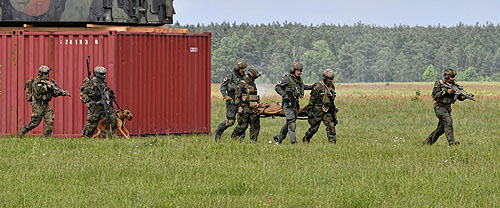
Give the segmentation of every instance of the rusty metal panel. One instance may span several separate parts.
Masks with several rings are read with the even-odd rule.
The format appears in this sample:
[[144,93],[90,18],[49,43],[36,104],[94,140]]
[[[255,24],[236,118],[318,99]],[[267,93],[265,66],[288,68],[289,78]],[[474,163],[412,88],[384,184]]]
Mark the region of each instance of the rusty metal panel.
[[[87,74],[85,61],[90,54],[92,65],[98,64],[107,67],[109,71],[114,71],[115,45],[114,32],[58,32],[54,33],[44,32],[34,32],[14,31],[10,34],[0,34],[0,64],[2,68],[2,89],[7,89],[0,97],[2,119],[0,134],[16,134],[20,127],[28,123],[31,115],[31,108],[29,103],[24,100],[24,83],[38,74],[38,67],[43,64],[50,66],[54,69],[49,76],[57,82],[59,86],[69,91],[72,97],[59,97],[52,100],[51,106],[55,113],[54,128],[53,136],[80,136],[86,116],[86,110],[79,99],[79,87]],[[43,135],[43,123],[29,133],[32,135]],[[111,72],[108,81],[111,87],[115,85],[115,77]],[[4,80],[8,83],[3,84]]]
[[119,32],[117,36],[117,81],[118,89],[117,94],[118,100],[122,107],[129,106],[134,116],[133,122],[127,123],[127,128],[134,134],[200,133],[210,133],[210,93],[211,33],[195,34],[134,33]]
[[17,85],[17,78],[15,73],[17,66],[17,45],[16,47],[17,42],[15,37],[14,32],[2,32],[0,35],[0,134],[6,134],[13,131],[15,132],[15,125],[10,125],[11,123],[15,123],[17,118],[15,113],[17,113],[15,102],[11,102],[16,100],[16,91],[10,90]]

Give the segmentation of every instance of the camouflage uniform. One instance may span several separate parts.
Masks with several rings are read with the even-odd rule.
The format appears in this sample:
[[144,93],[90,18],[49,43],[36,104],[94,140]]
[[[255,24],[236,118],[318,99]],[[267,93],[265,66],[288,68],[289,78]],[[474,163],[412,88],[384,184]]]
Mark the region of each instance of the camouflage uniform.
[[81,100],[88,106],[88,110],[87,119],[82,133],[83,137],[91,137],[94,133],[98,125],[99,121],[106,118],[110,120],[112,125],[116,125],[115,119],[116,119],[111,102],[111,98],[110,97],[113,93],[109,88],[105,80],[105,77],[99,77],[100,75],[96,72],[97,66],[94,70],[94,77],[90,78],[89,77],[85,78],[84,83],[80,88],[81,92]]
[[24,86],[29,87],[33,90],[33,97],[29,100],[31,100],[32,113],[30,122],[25,126],[21,127],[20,132],[20,137],[23,138],[25,134],[38,126],[41,122],[42,118],[44,118],[46,124],[44,128],[44,137],[48,137],[51,136],[53,129],[54,112],[50,107],[49,103],[53,97],[61,96],[61,93],[56,91],[56,89],[52,86],[56,82],[53,80],[49,81],[48,74],[51,69],[45,66],[40,66],[39,72],[44,69],[45,76],[42,72],[31,82],[31,86]]
[[245,69],[247,65],[245,62],[240,61],[235,64],[233,71],[227,74],[224,79],[220,87],[220,92],[225,99],[228,95],[232,100],[226,100],[226,116],[227,120],[222,121],[217,127],[215,131],[215,141],[219,141],[221,136],[226,129],[234,125],[236,118],[237,108],[235,102],[235,93],[238,85],[245,77],[239,74],[239,69]]
[[310,127],[305,134],[302,141],[308,144],[313,136],[318,130],[322,120],[326,127],[328,141],[332,143],[336,143],[336,135],[335,126],[337,122],[336,114],[337,110],[334,104],[334,100],[336,95],[335,90],[333,83],[331,84],[323,82],[319,82],[314,84],[312,88],[311,95],[308,106],[308,122],[310,125]]
[[296,121],[300,107],[299,103],[299,99],[304,96],[304,90],[310,90],[312,86],[308,85],[304,85],[304,84],[300,76],[296,76],[293,74],[296,69],[302,71],[302,64],[296,62],[292,67],[289,74],[285,75],[278,83],[275,87],[275,91],[282,97],[282,107],[285,114],[286,119],[286,123],[281,129],[279,135],[275,135],[274,140],[278,143],[276,144],[281,144],[288,134],[290,138],[291,143],[293,144],[297,143],[295,131],[296,127]]
[[[426,144],[431,145],[436,142],[439,137],[444,133],[450,145],[459,144],[459,142],[454,139],[453,127],[453,123],[451,115],[451,104],[455,103],[454,97],[454,93],[448,93],[448,89],[444,85],[445,80],[440,80],[435,82],[433,89],[432,96],[435,100],[434,107],[435,114],[439,121],[437,128],[433,131],[423,143]],[[465,98],[459,96],[459,100],[464,100]],[[457,73],[453,72],[453,76]],[[451,84],[455,84],[453,81]],[[446,70],[445,75],[446,77]]]
[[255,81],[260,75],[255,69],[250,69],[248,73],[246,78],[239,83],[236,91],[235,96],[236,105],[239,106],[238,115],[238,124],[235,128],[231,136],[234,140],[238,138],[243,139],[242,136],[250,123],[250,137],[253,141],[257,141],[258,136],[260,129],[260,115],[255,110],[259,103],[259,96],[258,96]]

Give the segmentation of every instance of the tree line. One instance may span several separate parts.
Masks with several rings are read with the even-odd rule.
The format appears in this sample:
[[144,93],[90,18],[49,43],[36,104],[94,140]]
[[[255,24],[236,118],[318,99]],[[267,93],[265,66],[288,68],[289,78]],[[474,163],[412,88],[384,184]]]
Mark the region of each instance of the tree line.
[[451,27],[442,26],[412,27],[404,25],[395,25],[391,27],[384,27],[364,24],[360,22],[353,25],[333,25],[329,24],[313,25],[285,22],[274,22],[267,24],[254,25],[246,23],[239,24],[225,22],[218,23],[191,25],[181,25],[177,22],[173,27],[187,28],[192,32],[212,32],[212,82],[219,83],[231,68],[236,60],[244,60],[248,62],[249,67],[254,67],[263,74],[258,82],[269,83],[275,83],[286,73],[293,62],[300,62],[304,64],[304,70],[302,76],[305,82],[314,82],[318,80],[322,71],[331,67],[336,72],[336,82],[409,82],[432,81],[440,78],[444,69],[452,68],[458,71],[457,80],[478,81],[500,81],[500,26],[489,23],[472,25],[465,25],[461,23]]

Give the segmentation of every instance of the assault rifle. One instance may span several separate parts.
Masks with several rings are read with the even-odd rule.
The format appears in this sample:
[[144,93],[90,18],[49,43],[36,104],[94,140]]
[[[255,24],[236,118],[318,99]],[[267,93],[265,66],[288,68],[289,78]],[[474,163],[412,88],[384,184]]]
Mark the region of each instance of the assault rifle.
[[115,103],[119,110],[120,108],[121,110],[121,108],[117,102],[115,94],[113,90],[110,90],[110,99]]
[[90,56],[88,56],[88,59],[86,61],[87,67],[88,77],[90,80],[91,76],[90,66],[90,62],[89,59],[90,61]]
[[452,90],[455,96],[454,97],[453,102],[454,102],[459,98],[457,97],[462,96],[466,99],[469,99],[473,101],[476,101],[474,97],[474,94],[470,93],[467,93],[467,92],[463,90],[463,86],[456,84],[452,84],[444,82],[442,82],[445,88],[450,89]]
[[68,91],[61,88],[60,88],[54,80],[51,81],[47,80],[46,80],[41,81],[45,83],[49,86],[54,90],[54,95],[59,96],[59,95],[63,96],[67,96],[71,97],[71,96]]
[[117,102],[115,94],[113,90],[110,90],[110,91],[109,95],[106,95],[104,91],[105,90],[98,86],[97,89],[97,91],[101,98],[99,101],[93,103],[100,105],[104,105],[103,106],[108,112],[108,106],[115,107],[111,104],[114,103],[115,103],[119,110],[120,109],[121,109],[120,105]]

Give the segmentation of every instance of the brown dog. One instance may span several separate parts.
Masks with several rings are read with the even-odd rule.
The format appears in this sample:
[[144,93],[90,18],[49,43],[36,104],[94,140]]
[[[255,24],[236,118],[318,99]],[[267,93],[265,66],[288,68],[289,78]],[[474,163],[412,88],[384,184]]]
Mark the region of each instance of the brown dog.
[[[125,138],[129,139],[130,137],[129,131],[125,128],[125,119],[130,120],[132,120],[133,116],[130,111],[130,110],[126,109],[126,110],[121,109],[114,112],[116,116],[116,126],[117,128]],[[103,133],[107,131],[110,126],[111,126],[108,120],[109,119],[103,119],[99,121],[97,129],[99,131],[91,138],[95,138],[97,137],[102,138]],[[112,129],[109,131],[113,132],[117,130],[116,129]]]

